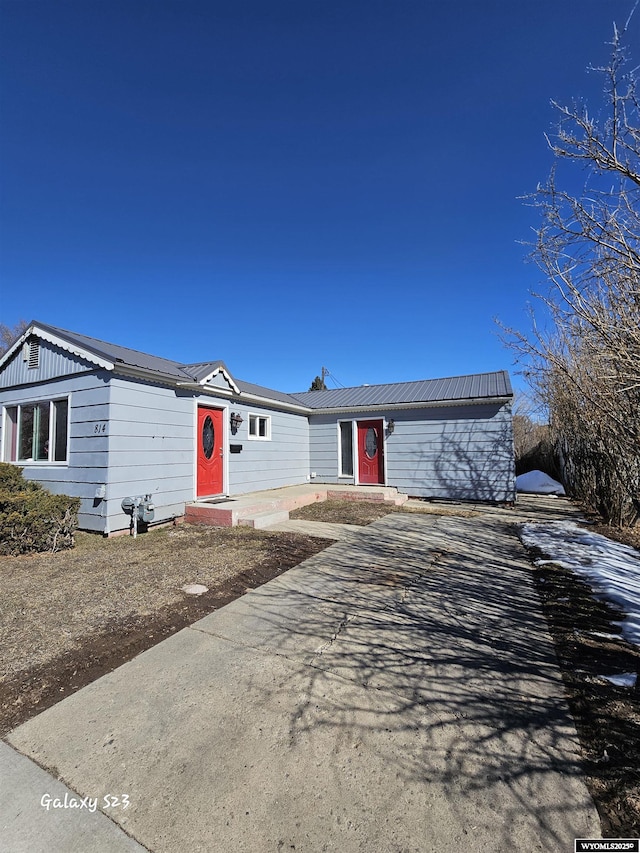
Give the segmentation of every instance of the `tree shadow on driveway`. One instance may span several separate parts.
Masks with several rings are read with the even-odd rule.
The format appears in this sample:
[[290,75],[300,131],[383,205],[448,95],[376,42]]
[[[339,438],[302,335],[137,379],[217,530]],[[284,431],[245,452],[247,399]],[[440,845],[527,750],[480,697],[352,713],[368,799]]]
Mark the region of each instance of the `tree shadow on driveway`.
[[248,851],[436,851],[546,851],[572,849],[574,838],[598,835],[597,818],[582,778],[576,740],[554,655],[521,545],[501,516],[454,518],[393,513],[189,627],[12,732],[8,742],[47,767],[54,767],[73,789],[89,797],[126,790],[134,807],[111,817],[154,853],[184,849]]
[[[211,617],[211,629],[219,636],[304,664],[288,681],[275,686],[271,698],[294,694],[299,697],[289,723],[290,744],[313,750],[317,737],[324,743],[327,730],[340,752],[354,743],[379,755],[384,772],[437,797],[441,825],[464,827],[503,849],[553,849],[597,828],[592,805],[584,787],[575,732],[567,707],[554,653],[523,552],[508,523],[494,520],[392,515],[370,526],[355,540],[334,546],[242,600],[242,619]],[[359,689],[336,689],[337,679]]]

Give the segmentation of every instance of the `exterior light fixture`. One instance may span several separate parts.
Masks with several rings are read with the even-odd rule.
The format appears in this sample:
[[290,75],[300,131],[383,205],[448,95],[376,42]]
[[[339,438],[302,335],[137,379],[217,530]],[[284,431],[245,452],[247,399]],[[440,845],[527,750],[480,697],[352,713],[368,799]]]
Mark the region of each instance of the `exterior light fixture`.
[[240,413],[236,412],[232,412],[230,416],[230,425],[232,434],[236,434],[240,425],[243,423],[243,419]]
[[394,419],[390,419],[387,424],[387,431],[389,435],[393,434],[393,433],[395,429],[395,423]]

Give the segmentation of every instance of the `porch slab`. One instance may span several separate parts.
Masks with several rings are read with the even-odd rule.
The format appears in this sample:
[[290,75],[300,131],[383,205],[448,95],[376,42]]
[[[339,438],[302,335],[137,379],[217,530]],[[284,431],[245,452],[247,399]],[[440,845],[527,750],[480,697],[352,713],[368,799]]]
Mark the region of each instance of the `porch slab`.
[[249,493],[224,500],[202,500],[188,504],[185,509],[185,519],[187,523],[226,527],[241,525],[258,526],[250,521],[266,514],[278,514],[270,524],[283,523],[286,519],[284,514],[300,507],[330,499],[378,501],[401,506],[409,497],[399,493],[395,487],[383,486],[362,486],[327,484],[303,484],[276,489]]

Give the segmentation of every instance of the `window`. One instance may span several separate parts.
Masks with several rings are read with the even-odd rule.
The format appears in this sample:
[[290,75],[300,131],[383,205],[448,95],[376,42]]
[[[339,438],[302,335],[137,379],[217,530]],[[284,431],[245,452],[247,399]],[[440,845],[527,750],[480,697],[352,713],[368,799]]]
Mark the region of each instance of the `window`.
[[339,421],[340,455],[340,476],[353,476],[353,425],[351,421]]
[[68,397],[60,400],[50,400],[5,407],[3,454],[4,461],[13,462],[67,462],[68,426],[68,412],[69,404]]
[[271,436],[271,418],[268,416],[262,416],[251,414],[249,414],[249,438],[264,440],[270,440]]

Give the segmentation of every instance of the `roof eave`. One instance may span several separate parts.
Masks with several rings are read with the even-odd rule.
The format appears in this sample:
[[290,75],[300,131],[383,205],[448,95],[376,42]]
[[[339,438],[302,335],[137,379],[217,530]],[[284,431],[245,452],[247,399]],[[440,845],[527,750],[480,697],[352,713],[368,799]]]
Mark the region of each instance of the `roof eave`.
[[0,370],[6,364],[31,336],[36,336],[72,354],[107,370],[113,370],[114,362],[109,360],[102,355],[74,344],[63,337],[47,330],[37,323],[32,323],[0,359]]
[[113,367],[113,372],[116,374],[137,379],[160,382],[174,387],[178,387],[182,384],[176,377],[161,371],[155,371],[148,368],[138,367],[134,365],[128,365],[122,362],[117,362]]
[[270,407],[303,414],[313,414],[315,410],[298,403],[296,404],[264,397],[240,391],[236,396],[239,401],[253,402],[257,404]]
[[200,393],[208,394],[212,396],[219,396],[230,397],[234,395],[234,391],[232,389],[228,389],[212,386],[206,386],[194,380],[192,381],[180,381],[174,382],[175,387]]
[[378,412],[430,408],[440,408],[457,405],[461,406],[485,404],[499,404],[504,405],[512,400],[513,395],[456,399],[432,401],[400,402],[394,403],[384,403],[368,405],[315,408],[311,410],[311,414],[331,414]]

